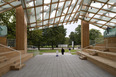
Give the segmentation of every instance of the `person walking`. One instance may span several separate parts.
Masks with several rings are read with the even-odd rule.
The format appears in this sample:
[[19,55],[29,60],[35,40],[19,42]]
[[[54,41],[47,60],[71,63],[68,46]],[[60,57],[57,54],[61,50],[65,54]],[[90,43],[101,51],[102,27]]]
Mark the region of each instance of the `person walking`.
[[62,55],[64,55],[65,50],[62,48],[61,51]]
[[71,50],[71,49],[70,47],[69,50],[69,54]]

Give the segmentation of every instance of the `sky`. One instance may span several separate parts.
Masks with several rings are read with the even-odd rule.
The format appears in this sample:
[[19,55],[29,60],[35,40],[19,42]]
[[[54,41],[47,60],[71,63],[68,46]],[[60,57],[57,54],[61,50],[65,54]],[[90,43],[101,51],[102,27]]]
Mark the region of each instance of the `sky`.
[[[75,28],[79,25],[81,25],[81,20],[77,21],[79,22],[72,24],[74,23],[70,24],[64,25],[64,29],[65,28],[68,30],[66,32],[66,36],[64,37],[69,37],[70,33],[75,31]],[[104,30],[100,28],[90,24],[89,29],[95,29],[99,30],[102,34],[103,35]]]

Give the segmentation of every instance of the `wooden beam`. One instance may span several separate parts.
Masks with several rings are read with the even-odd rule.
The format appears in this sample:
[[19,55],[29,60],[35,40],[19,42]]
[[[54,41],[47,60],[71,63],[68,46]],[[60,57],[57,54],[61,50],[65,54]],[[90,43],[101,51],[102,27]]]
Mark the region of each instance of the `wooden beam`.
[[48,27],[50,23],[50,17],[51,13],[52,1],[53,0],[51,0],[50,5],[49,16],[48,23]]
[[102,24],[102,28],[104,26],[109,22],[116,17],[116,15],[113,17],[103,25]]
[[[1,7],[8,4],[9,3],[3,3],[5,4],[0,5],[0,7]],[[10,3],[15,2],[14,0],[10,1],[8,2]]]
[[[69,13],[65,15],[75,14],[77,12],[72,12],[74,13]],[[38,21],[38,23],[41,22],[48,20],[50,19],[44,19],[46,20]],[[33,23],[28,23],[28,25],[33,24],[37,23],[36,22],[31,22]],[[66,16],[64,15],[59,16],[55,17],[58,18],[62,16]],[[54,17],[50,18],[52,19],[56,18]]]
[[[102,21],[108,22],[108,21],[102,19],[94,18],[92,19],[94,19]],[[109,23],[113,23],[116,24],[115,22],[111,22]],[[87,18],[92,18],[88,16]],[[84,15],[79,15],[82,16]],[[95,20],[95,22],[96,22],[96,21]]]
[[[29,23],[30,21],[29,20],[29,16],[27,12],[27,9],[25,9],[27,18],[28,20]],[[23,0],[25,8],[26,8],[26,5],[25,0]]]
[[[44,20],[43,22],[44,18],[44,0],[41,2],[43,3],[42,10],[42,26],[44,24]],[[42,27],[43,29],[43,26]]]
[[[78,11],[79,9],[79,7],[80,9],[83,4],[83,0],[82,0],[79,6],[77,11],[78,12],[81,12],[79,11]],[[78,19],[78,15],[79,16],[78,14],[77,17],[76,14],[75,14],[72,19],[73,20],[74,19],[75,15],[77,20]],[[74,20],[73,25],[75,22]]]
[[89,21],[91,21],[91,20],[101,9],[106,5],[109,0],[108,0],[103,4],[105,5],[101,5],[103,6],[96,12],[96,14],[95,14],[91,17]]
[[12,7],[15,7],[11,4],[9,4],[11,3],[4,0],[3,1],[8,4]]
[[36,24],[37,26],[37,20],[36,11],[35,4],[35,0],[33,0],[34,8],[35,16]]
[[[61,1],[60,0],[59,3],[66,2],[67,1],[71,1],[69,0],[65,0]],[[37,5],[34,7],[42,7],[43,6],[43,4],[41,5]],[[31,7],[25,8],[23,9],[29,9],[34,8],[32,5]],[[47,4],[44,4],[44,6],[47,6],[51,4],[49,3],[45,3]],[[52,4],[57,4],[58,3],[58,1],[56,2],[52,2]]]
[[62,10],[61,15],[59,19],[59,23],[60,22],[62,14],[63,14],[63,11],[67,0],[64,2],[64,4]]
[[[78,0],[77,0],[75,4],[71,13],[74,13],[73,12],[78,2]],[[67,21],[69,21],[71,16],[71,14],[70,15]],[[67,26],[67,23],[66,24]]]
[[[68,13],[73,0],[71,0],[70,5],[69,3],[68,9],[66,13],[67,14]],[[67,15],[65,15],[63,22],[64,22]]]
[[[51,25],[57,24],[62,23],[60,24],[65,23],[67,22],[59,22],[50,24]],[[48,24],[45,25],[39,26],[36,27],[48,26]],[[72,21],[67,21],[70,22],[74,22]],[[36,28],[34,27],[29,27],[32,28]],[[35,26],[36,26],[36,25],[35,24]]]
[[53,23],[55,23],[55,21],[56,17],[59,4],[59,1],[61,0],[58,0],[57,9],[56,10],[55,17]]

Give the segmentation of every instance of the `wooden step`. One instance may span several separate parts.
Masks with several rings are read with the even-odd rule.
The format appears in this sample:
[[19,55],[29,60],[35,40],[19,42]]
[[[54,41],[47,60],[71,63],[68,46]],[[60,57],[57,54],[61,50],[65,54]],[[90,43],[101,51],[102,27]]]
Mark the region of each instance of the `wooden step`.
[[13,70],[19,70],[25,66],[25,64],[21,64],[21,65],[20,67],[20,63],[16,63],[16,64],[11,65],[10,69]]
[[107,50],[105,46],[94,46],[93,49],[104,51],[106,51]]
[[115,52],[116,54],[116,47],[108,47],[109,51],[111,52]]
[[[8,61],[1,64],[0,65],[0,76],[1,76],[11,70],[11,67],[10,69],[11,65],[13,65],[15,63],[13,62],[18,63],[20,62],[20,60],[19,56],[15,56],[17,57],[14,57],[9,60]],[[26,61],[33,57],[33,54],[31,53],[28,54],[27,52],[26,54],[22,54],[22,64]],[[16,66],[16,69],[20,69],[25,65],[20,66],[22,67]],[[17,65],[19,64],[15,64]],[[2,71],[1,72],[1,70],[2,70]]]
[[11,51],[11,49],[3,47],[0,47],[0,52],[4,52]]
[[0,59],[0,64],[9,60],[6,56],[1,56]]
[[95,44],[95,46],[105,46],[105,44]]
[[80,53],[86,56],[88,58],[86,59],[92,62],[102,68],[114,75],[116,76],[116,61],[113,61],[99,56],[94,56],[87,54],[89,53],[83,52],[82,53],[78,51],[77,53],[79,54]]
[[116,53],[110,52],[105,52],[97,50],[91,49],[86,49],[87,53],[92,53],[90,54],[94,53],[93,54],[95,53],[99,56],[105,58],[115,61],[116,61]]
[[91,49],[86,49],[85,51],[91,55],[93,56],[97,56],[98,55],[97,52],[99,50]]

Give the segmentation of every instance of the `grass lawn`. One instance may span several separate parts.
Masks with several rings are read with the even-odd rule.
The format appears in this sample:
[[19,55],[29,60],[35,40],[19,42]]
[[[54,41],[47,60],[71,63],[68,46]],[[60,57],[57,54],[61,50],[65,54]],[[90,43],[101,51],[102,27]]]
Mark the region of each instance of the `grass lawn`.
[[[34,55],[38,55],[36,54],[42,55],[44,53],[56,53],[56,52],[55,48],[54,50],[37,50],[39,51],[35,50],[28,50],[29,53],[34,53]],[[76,51],[78,50],[71,50],[71,54],[74,55],[76,55]],[[67,49],[65,49],[65,52],[69,52],[69,50]],[[61,50],[57,50],[60,52],[61,52]]]

